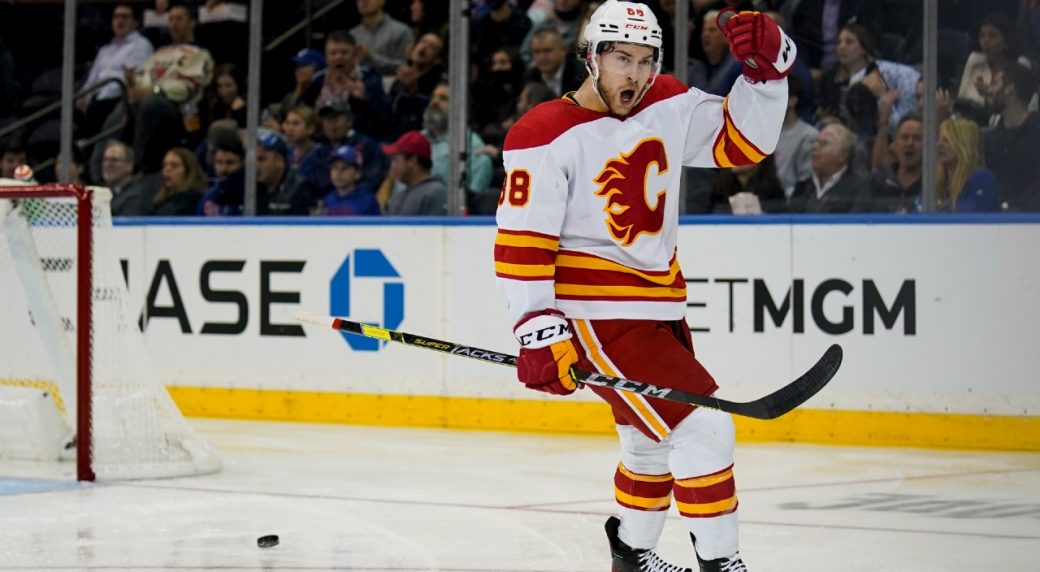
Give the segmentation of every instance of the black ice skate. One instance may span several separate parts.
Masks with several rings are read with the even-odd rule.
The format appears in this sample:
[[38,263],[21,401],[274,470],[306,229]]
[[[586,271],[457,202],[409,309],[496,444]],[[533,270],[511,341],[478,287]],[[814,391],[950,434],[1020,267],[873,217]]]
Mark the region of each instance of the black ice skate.
[[747,572],[747,568],[742,561],[738,552],[734,556],[727,558],[721,558],[707,561],[702,559],[698,556],[699,567],[701,572]]
[[652,549],[633,549],[620,540],[618,534],[620,520],[616,517],[610,517],[606,522],[605,527],[610,545],[612,556],[612,565],[611,572],[693,572],[692,569],[670,564],[661,559]]

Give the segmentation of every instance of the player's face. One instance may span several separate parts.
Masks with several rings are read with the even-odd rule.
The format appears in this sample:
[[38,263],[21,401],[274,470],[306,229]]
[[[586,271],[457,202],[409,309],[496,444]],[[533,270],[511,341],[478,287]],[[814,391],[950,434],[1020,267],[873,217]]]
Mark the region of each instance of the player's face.
[[618,44],[612,51],[598,55],[599,76],[597,86],[601,96],[610,112],[616,115],[627,115],[639,102],[648,84],[654,69],[654,52],[652,47],[630,44]]

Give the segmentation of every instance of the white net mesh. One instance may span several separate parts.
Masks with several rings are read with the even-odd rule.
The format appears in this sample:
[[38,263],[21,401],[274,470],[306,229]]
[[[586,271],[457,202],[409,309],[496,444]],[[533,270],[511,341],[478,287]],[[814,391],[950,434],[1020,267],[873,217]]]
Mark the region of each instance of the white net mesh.
[[[180,413],[151,364],[138,323],[138,310],[131,307],[125,280],[112,246],[113,235],[107,189],[96,189],[93,207],[93,284],[91,332],[92,342],[92,418],[93,422],[92,467],[98,479],[158,478],[215,472],[222,466],[216,449],[194,431]],[[51,391],[69,426],[76,427],[75,347],[77,282],[76,277],[77,212],[75,198],[5,199],[0,191],[0,386],[37,387]]]

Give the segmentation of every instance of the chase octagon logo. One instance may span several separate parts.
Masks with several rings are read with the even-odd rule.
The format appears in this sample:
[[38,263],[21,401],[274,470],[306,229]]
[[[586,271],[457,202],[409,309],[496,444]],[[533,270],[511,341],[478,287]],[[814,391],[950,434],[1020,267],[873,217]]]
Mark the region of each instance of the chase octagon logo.
[[[351,317],[351,311],[362,307],[369,308],[373,305],[381,305],[382,309],[381,323],[364,322],[372,325],[390,329],[397,329],[403,321],[404,313],[404,283],[399,274],[380,249],[356,249],[347,256],[330,280],[330,313],[335,316]],[[377,351],[388,342],[345,332],[340,332],[343,338],[354,351]],[[377,281],[382,283],[382,300],[357,294],[357,286],[363,281]],[[371,316],[371,312],[363,312],[367,316]]]

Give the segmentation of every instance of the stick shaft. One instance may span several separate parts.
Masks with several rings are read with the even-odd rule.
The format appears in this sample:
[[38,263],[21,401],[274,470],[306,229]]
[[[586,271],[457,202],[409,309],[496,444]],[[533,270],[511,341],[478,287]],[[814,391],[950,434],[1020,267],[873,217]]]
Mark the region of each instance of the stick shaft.
[[[780,389],[762,398],[749,402],[734,402],[675,389],[660,387],[646,383],[572,368],[572,374],[576,380],[585,383],[672,401],[715,409],[734,414],[761,419],[772,419],[787,413],[814,395],[826,385],[838,370],[842,360],[842,348],[834,343],[813,367],[802,376]],[[405,344],[500,365],[515,367],[517,356],[393,330],[330,316],[321,316],[305,312],[298,312],[295,317],[298,321],[317,324],[366,337]]]

